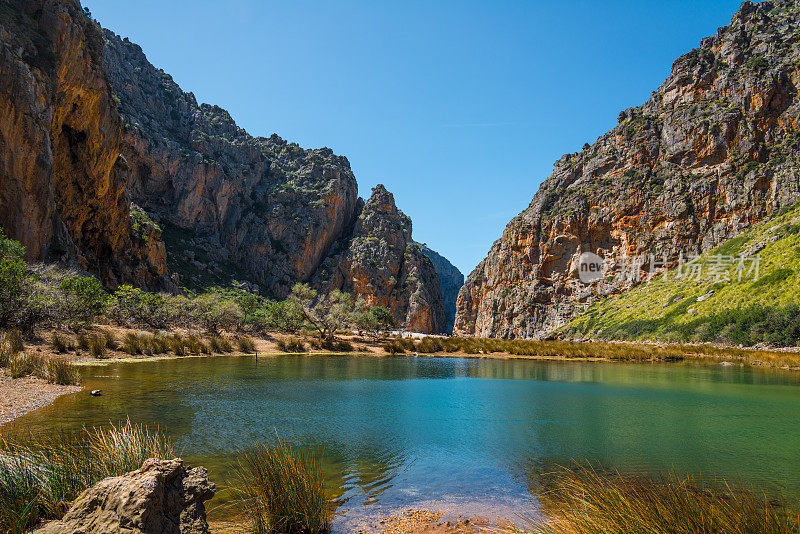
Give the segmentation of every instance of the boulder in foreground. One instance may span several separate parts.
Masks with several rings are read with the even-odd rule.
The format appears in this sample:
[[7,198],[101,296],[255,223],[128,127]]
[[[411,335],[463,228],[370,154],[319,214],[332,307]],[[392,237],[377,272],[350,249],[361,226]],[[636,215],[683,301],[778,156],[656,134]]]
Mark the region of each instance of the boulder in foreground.
[[215,485],[208,480],[207,471],[201,467],[186,470],[181,459],[165,460],[147,459],[141,468],[121,476],[105,479],[83,492],[73,504],[62,520],[52,522],[37,530],[34,534],[101,534],[125,532],[131,534],[205,534],[209,533],[204,502],[214,496]]

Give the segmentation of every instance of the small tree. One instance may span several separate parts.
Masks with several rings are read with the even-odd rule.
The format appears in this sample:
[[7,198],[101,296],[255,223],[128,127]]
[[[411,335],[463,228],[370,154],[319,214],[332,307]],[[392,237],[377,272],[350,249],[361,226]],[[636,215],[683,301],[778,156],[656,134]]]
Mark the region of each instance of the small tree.
[[290,299],[282,301],[271,302],[264,308],[264,312],[266,319],[266,324],[267,328],[289,333],[295,333],[301,329],[304,323],[304,314],[298,303]]
[[208,332],[212,334],[216,334],[223,330],[236,330],[240,328],[243,318],[243,314],[239,305],[232,301],[221,298],[218,294],[212,293],[206,293],[199,296],[192,301],[192,306],[194,310],[196,319],[201,326]]
[[58,316],[73,330],[78,330],[92,323],[100,315],[104,312],[108,300],[108,296],[97,279],[91,276],[71,276],[61,281],[58,287],[61,294]]
[[171,318],[170,309],[168,305],[169,297],[156,293],[151,293],[129,285],[120,285],[112,295],[107,310],[108,316],[118,324],[123,326],[144,325],[156,328],[165,328],[169,323]]
[[21,310],[25,309],[26,304],[30,299],[34,280],[24,259],[25,249],[19,242],[7,238],[0,229],[0,328],[16,327]]
[[355,326],[360,336],[364,331],[374,334],[378,329],[377,321],[371,310],[366,307],[366,303],[362,298],[356,301],[354,310],[351,314],[350,322]]
[[377,333],[385,333],[393,329],[398,325],[391,311],[386,306],[375,306],[370,311],[374,318],[377,325]]
[[293,289],[289,300],[297,305],[302,312],[304,318],[312,327],[318,331],[321,339],[326,340],[334,340],[336,331],[349,324],[353,307],[353,299],[350,294],[335,290],[327,294],[319,296],[317,292],[306,284],[296,284]]

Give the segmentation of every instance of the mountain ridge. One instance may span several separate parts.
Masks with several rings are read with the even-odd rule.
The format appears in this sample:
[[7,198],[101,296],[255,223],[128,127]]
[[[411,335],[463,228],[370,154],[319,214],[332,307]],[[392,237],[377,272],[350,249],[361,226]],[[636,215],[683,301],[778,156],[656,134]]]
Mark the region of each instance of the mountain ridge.
[[[637,257],[666,257],[674,263],[681,254],[705,252],[800,198],[797,155],[800,148],[798,87],[800,51],[797,35],[800,19],[795,2],[776,0],[755,4],[745,1],[726,26],[674,62],[670,75],[643,105],[620,112],[617,126],[580,152],[565,155],[556,162],[554,172],[543,183],[528,208],[510,222],[485,259],[469,275],[458,296],[455,333],[485,337],[541,338],[575,318],[596,300],[628,290],[637,283],[623,273],[623,264]],[[578,278],[579,257],[585,252],[597,253],[603,260],[603,283],[583,284]]]

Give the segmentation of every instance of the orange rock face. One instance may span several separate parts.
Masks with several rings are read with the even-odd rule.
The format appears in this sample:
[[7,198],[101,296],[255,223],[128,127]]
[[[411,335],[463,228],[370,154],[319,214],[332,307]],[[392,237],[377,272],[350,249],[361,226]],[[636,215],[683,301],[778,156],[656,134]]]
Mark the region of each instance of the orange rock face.
[[[797,62],[800,50],[794,35],[800,24],[800,15],[792,2],[777,0],[753,4],[745,1],[728,26],[674,63],[671,75],[644,105],[621,112],[617,126],[580,152],[563,156],[524,212],[514,218],[477,268],[469,275],[457,301],[455,334],[523,338],[542,337],[583,311],[592,300],[627,289],[640,282],[658,257],[674,263],[681,253],[688,255],[706,251],[741,232],[747,226],[800,199],[799,162],[800,143]],[[586,285],[578,278],[578,259],[583,252],[594,252],[603,258],[603,279]],[[638,258],[645,258],[636,278],[626,266]]]
[[78,2],[65,0],[15,1],[4,8],[0,28],[0,193],[0,225],[9,236],[24,243],[30,260],[58,260],[76,263],[95,272],[110,286],[124,280],[148,287],[169,287],[163,251],[156,245],[141,246],[134,238],[129,221],[129,201],[119,175],[121,126],[102,68],[103,42],[99,28],[86,18]]

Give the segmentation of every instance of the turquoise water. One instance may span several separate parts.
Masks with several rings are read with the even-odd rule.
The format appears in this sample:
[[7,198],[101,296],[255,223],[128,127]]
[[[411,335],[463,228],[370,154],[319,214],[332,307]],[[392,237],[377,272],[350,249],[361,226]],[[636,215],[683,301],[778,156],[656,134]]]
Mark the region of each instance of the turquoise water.
[[422,506],[495,516],[524,507],[540,473],[575,460],[588,460],[625,471],[656,472],[674,468],[681,472],[737,479],[800,498],[800,375],[739,367],[712,367],[677,364],[647,365],[397,357],[305,356],[252,359],[243,357],[191,358],[143,363],[121,363],[83,369],[87,389],[101,388],[105,395],[94,399],[86,391],[68,396],[3,428],[3,432],[43,432],[125,420],[156,425],[174,438],[188,460],[208,466],[214,480],[224,482],[233,452],[256,440],[273,440],[279,434],[284,441],[323,450],[331,489],[339,496],[340,526],[365,515]]

